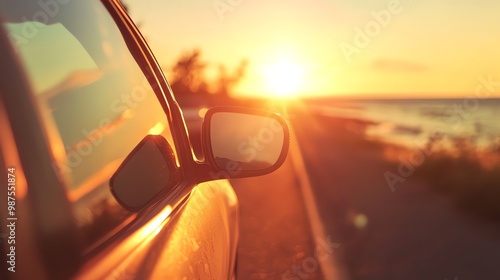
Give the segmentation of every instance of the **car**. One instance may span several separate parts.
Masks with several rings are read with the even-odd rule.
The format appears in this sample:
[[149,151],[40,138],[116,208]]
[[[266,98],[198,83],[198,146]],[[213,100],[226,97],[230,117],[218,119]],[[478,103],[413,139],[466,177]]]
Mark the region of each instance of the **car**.
[[276,113],[247,108],[217,107],[207,110],[203,121],[202,140],[203,155],[199,157],[194,154],[182,112],[165,77],[147,44],[119,1],[115,0],[90,1],[70,0],[12,1],[0,0],[0,126],[1,220],[2,279],[234,279],[238,237],[238,200],[228,179],[263,175],[274,171],[284,162],[289,146],[290,133],[286,120]]

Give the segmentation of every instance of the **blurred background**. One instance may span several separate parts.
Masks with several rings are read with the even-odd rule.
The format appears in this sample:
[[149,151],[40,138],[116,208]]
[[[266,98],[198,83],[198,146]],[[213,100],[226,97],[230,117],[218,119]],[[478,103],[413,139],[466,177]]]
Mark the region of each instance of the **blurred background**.
[[[227,0],[211,1],[187,0],[182,2],[150,0],[138,1],[124,1],[171,79],[175,77],[173,68],[180,59],[197,51],[204,66],[202,77],[213,87],[223,73],[230,76],[244,64],[245,75],[232,91],[235,95],[266,96],[326,96],[412,98],[460,97],[475,90],[480,75],[494,74],[499,69],[494,61],[499,61],[500,27],[497,14],[500,8],[500,3],[492,0],[442,2],[438,3],[428,0],[329,1],[325,0],[303,1],[263,1]],[[282,80],[288,80],[289,84],[283,88]]]
[[[320,279],[332,277],[328,267],[351,279],[500,279],[500,269],[497,264],[500,254],[500,66],[500,2],[491,0],[468,1],[392,0],[357,1],[337,0],[289,1],[207,0],[163,1],[157,0],[122,0],[157,57],[184,111],[193,140],[199,135],[199,126],[205,107],[229,104],[278,110],[289,119],[298,149],[292,149],[290,161],[278,173],[247,183],[263,187],[244,188],[245,182],[234,181],[241,206],[241,237],[238,268],[240,279]],[[318,226],[323,235],[339,244],[331,258],[315,268],[303,265],[318,244]],[[302,182],[307,182],[320,220],[311,215]],[[296,171],[298,161],[303,163],[308,178]]]

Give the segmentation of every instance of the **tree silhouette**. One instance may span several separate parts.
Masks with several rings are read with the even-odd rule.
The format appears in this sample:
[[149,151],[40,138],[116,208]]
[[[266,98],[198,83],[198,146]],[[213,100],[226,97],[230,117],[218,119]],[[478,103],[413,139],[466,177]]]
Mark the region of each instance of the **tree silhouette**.
[[228,97],[238,82],[240,82],[245,73],[248,62],[244,59],[233,73],[229,74],[225,66],[221,64],[218,67],[219,72],[217,77],[213,83],[207,80],[204,74],[207,67],[207,63],[203,62],[201,58],[201,52],[198,48],[191,51],[183,53],[172,69],[173,73],[173,77],[171,81],[171,86],[175,94],[202,94],[206,95],[210,94]]
[[181,94],[198,93],[208,93],[208,85],[205,79],[204,75],[204,71],[206,67],[206,63],[201,61],[201,55],[200,50],[194,49],[193,51],[189,52],[183,54],[173,68],[173,78],[171,84],[172,89],[177,93]]

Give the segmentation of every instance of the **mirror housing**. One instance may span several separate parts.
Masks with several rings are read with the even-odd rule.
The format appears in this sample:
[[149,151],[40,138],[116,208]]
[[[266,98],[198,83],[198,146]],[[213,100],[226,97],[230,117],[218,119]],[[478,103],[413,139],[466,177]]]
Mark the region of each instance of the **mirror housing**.
[[179,176],[174,154],[172,149],[166,139],[160,135],[147,135],[132,151],[126,158],[110,179],[110,184],[111,192],[119,203],[126,209],[130,211],[135,212],[139,210],[161,193],[168,193],[176,185]]
[[264,175],[272,172],[279,168],[284,162],[288,153],[290,138],[289,126],[283,117],[275,113],[254,109],[231,107],[216,107],[208,110],[205,116],[202,129],[202,137],[205,160],[210,166],[213,171],[213,179],[224,178],[240,178]]

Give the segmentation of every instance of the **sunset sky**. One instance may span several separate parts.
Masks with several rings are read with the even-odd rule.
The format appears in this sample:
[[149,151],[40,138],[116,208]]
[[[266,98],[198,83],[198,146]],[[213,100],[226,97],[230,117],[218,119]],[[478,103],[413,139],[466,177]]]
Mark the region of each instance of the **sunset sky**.
[[[188,0],[176,1],[154,0],[123,0],[129,7],[131,15],[140,26],[162,66],[167,73],[182,53],[197,48],[201,49],[203,58],[210,64],[208,76],[215,77],[218,63],[222,63],[231,69],[236,67],[242,59],[247,59],[249,63],[246,76],[234,91],[240,94],[293,95],[336,95],[382,97],[461,97],[474,92],[481,84],[480,77],[500,82],[500,1],[496,0],[445,0],[441,1],[423,0],[366,0],[362,1],[342,0],[277,0],[273,1],[255,0]],[[494,95],[500,97],[500,85]]]

